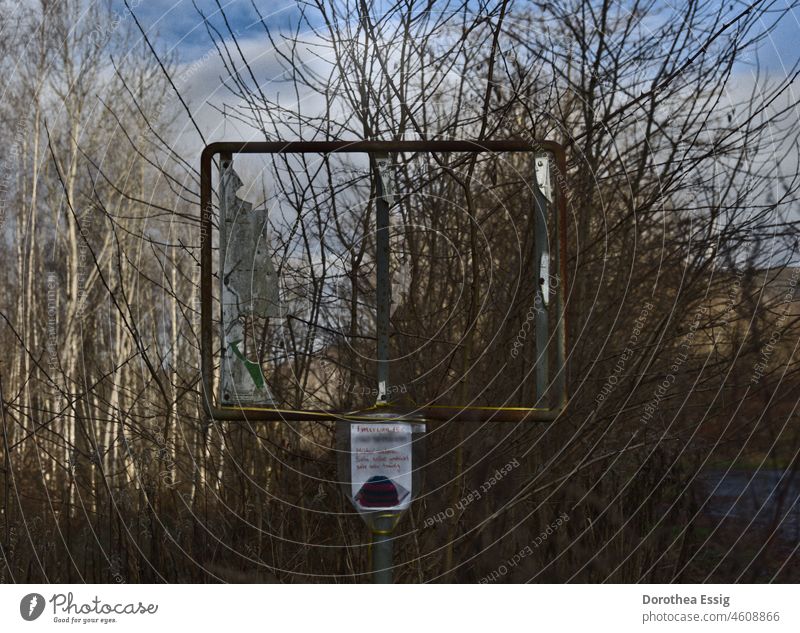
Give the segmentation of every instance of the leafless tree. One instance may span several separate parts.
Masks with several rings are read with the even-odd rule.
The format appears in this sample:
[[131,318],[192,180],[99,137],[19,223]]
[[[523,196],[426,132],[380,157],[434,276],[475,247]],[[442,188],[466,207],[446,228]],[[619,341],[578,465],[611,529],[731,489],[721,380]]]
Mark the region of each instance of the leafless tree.
[[[316,0],[302,5],[291,27],[279,28],[252,3],[268,63],[254,57],[222,5],[198,13],[222,72],[218,117],[263,140],[550,139],[566,145],[570,163],[555,179],[569,204],[567,306],[568,340],[569,409],[554,425],[430,424],[425,493],[404,521],[396,551],[399,581],[478,581],[551,528],[546,546],[536,546],[504,581],[671,581],[787,573],[769,557],[781,547],[775,531],[790,500],[776,508],[767,548],[738,567],[727,553],[709,567],[698,556],[714,549],[697,529],[708,501],[696,479],[707,464],[761,458],[794,474],[798,434],[787,422],[797,385],[794,206],[798,183],[796,101],[791,91],[798,64],[779,74],[758,68],[757,48],[791,7],[771,2],[666,8],[653,1],[479,2],[364,2]],[[15,14],[26,35],[28,74],[17,74],[1,114],[10,127],[22,120],[15,182],[5,193],[16,250],[6,254],[5,280],[16,298],[0,312],[8,358],[2,365],[5,578],[36,580],[363,580],[366,557],[360,526],[338,491],[332,426],[317,423],[228,425],[204,419],[199,379],[197,157],[175,144],[176,129],[188,128],[200,143],[211,138],[186,90],[189,69],[163,56],[131,6],[123,16],[98,12],[89,23],[74,18],[79,4],[66,1]],[[408,402],[530,405],[529,369],[540,351],[528,344],[517,358],[508,353],[534,303],[531,156],[431,154],[393,156],[398,202],[393,208],[393,376]],[[286,313],[256,344],[276,397],[282,406],[354,409],[374,401],[374,186],[369,162],[345,155],[276,157],[235,161],[249,199],[269,210],[271,245]],[[512,460],[520,465],[469,508],[460,501]],[[36,515],[53,548],[21,542],[20,521]],[[553,533],[551,523],[562,514],[569,519]]]

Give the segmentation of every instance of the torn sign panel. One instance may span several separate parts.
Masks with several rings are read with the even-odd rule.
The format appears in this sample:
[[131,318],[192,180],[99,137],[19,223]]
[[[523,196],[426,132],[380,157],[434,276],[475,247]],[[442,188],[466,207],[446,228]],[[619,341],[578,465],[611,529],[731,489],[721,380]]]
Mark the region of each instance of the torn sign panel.
[[239,198],[236,194],[243,184],[230,161],[222,161],[220,177],[220,294],[222,306],[222,355],[220,389],[220,401],[225,406],[259,405],[274,406],[274,400],[264,377],[258,341],[263,341],[268,319],[280,316],[278,279],[270,257],[267,229],[267,210],[263,208],[254,209],[252,204]]

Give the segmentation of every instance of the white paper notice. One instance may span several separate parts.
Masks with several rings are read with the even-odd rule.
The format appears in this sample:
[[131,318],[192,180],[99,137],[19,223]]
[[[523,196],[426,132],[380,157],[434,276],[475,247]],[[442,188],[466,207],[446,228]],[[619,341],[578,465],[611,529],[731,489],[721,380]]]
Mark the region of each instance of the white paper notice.
[[352,500],[357,509],[364,511],[389,510],[403,510],[410,505],[412,494],[412,432],[417,430],[420,425],[412,423],[351,423],[351,462]]

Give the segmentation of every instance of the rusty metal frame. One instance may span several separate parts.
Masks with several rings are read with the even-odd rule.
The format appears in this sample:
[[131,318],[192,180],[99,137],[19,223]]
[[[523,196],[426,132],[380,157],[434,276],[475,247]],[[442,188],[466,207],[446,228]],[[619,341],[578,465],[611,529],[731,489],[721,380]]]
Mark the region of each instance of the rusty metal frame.
[[364,411],[357,413],[339,411],[228,407],[217,407],[213,391],[213,359],[214,329],[212,316],[213,304],[213,250],[211,237],[213,229],[212,165],[215,156],[220,155],[222,159],[231,159],[234,154],[347,153],[425,152],[429,153],[528,152],[547,151],[553,153],[556,165],[557,217],[559,239],[557,243],[560,281],[557,291],[557,355],[560,377],[557,383],[558,405],[548,408],[429,406],[419,408],[415,413],[429,420],[489,422],[553,421],[559,417],[567,405],[566,374],[566,336],[565,309],[567,292],[566,243],[567,216],[566,191],[563,184],[566,171],[566,157],[564,147],[555,142],[518,139],[505,140],[377,141],[217,142],[206,145],[201,155],[200,175],[201,299],[201,385],[203,402],[206,413],[212,420],[254,422],[359,420],[364,418]]

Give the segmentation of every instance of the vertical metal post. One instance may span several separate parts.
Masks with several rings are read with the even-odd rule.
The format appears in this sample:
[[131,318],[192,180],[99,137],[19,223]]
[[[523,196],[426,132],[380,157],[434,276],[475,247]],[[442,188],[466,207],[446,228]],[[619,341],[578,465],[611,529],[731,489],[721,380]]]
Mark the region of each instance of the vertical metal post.
[[[392,203],[392,190],[390,168],[390,158],[388,154],[373,154],[377,197],[376,202],[376,235],[377,351],[377,371],[378,389],[377,404],[389,404],[389,339],[391,300],[389,210]],[[378,515],[374,520],[372,527],[372,536],[371,551],[373,574],[373,582],[377,584],[391,584],[393,552],[392,533],[395,519],[391,516]]]
[[555,229],[555,233],[558,237],[554,242],[554,260],[560,263],[555,273],[559,283],[556,294],[555,312],[557,321],[556,328],[556,348],[555,359],[557,370],[556,375],[553,380],[553,388],[558,397],[558,408],[566,407],[567,399],[566,335],[566,316],[565,307],[567,278],[566,261],[563,255],[566,251],[566,192],[564,188],[564,175],[566,171],[566,162],[563,152],[555,152],[554,157],[554,175],[558,186],[553,186],[553,193],[554,203],[552,216]]
[[382,515],[375,518],[372,530],[371,552],[373,581],[376,584],[393,584],[393,544],[392,535],[394,524],[394,517],[390,515]]
[[389,328],[391,301],[389,211],[392,193],[390,167],[390,159],[388,154],[373,154],[377,196],[376,201],[376,222],[377,316],[377,369],[378,391],[377,404],[387,404],[389,400]]
[[548,342],[549,330],[548,308],[550,296],[550,277],[549,264],[550,256],[548,226],[549,210],[553,201],[550,168],[550,153],[535,153],[534,158],[534,217],[534,246],[535,272],[537,283],[534,311],[535,317],[536,365],[535,371],[537,407],[548,407],[547,385],[549,374]]

